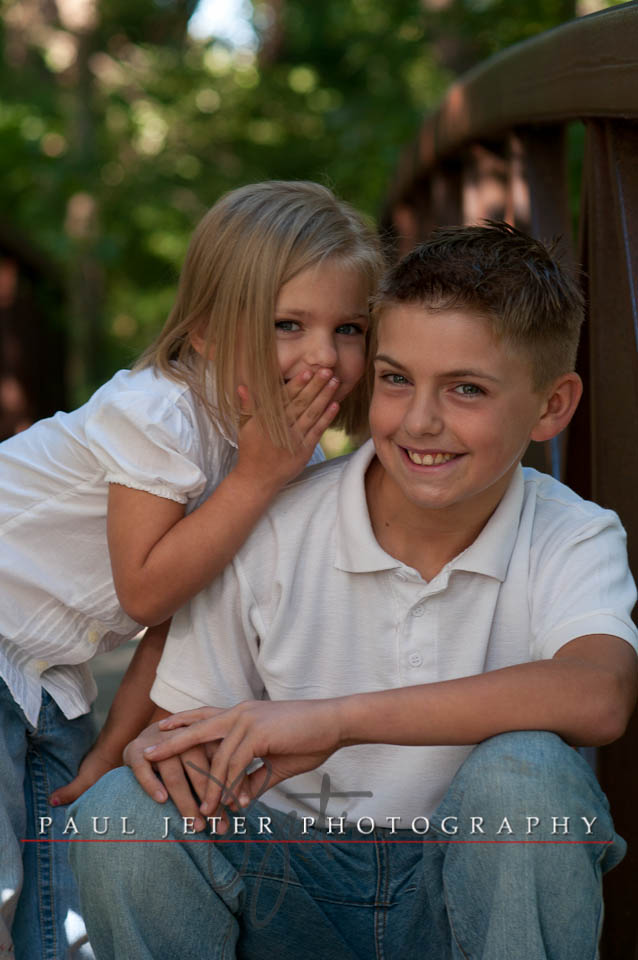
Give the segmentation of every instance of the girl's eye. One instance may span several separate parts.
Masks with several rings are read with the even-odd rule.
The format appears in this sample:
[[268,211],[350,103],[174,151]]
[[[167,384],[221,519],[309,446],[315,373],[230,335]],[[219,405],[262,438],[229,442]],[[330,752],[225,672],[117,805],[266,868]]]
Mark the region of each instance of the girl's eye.
[[484,392],[481,388],[474,384],[468,383],[463,383],[454,387],[454,392],[462,396],[470,397],[484,394]]
[[349,336],[353,336],[362,335],[364,332],[363,328],[358,324],[354,323],[347,323],[341,325],[336,329],[336,333],[345,335]]
[[402,386],[408,384],[409,382],[406,377],[397,373],[388,373],[386,374],[382,374],[380,379],[392,385]]
[[300,325],[297,321],[289,320],[279,320],[275,322],[275,327],[277,330],[281,330],[285,332],[296,332],[301,329]]

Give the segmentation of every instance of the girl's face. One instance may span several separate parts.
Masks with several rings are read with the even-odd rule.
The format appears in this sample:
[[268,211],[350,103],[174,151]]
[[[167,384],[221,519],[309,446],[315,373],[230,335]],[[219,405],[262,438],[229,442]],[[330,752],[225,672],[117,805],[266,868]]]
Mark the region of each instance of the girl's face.
[[355,268],[343,266],[336,260],[329,260],[300,272],[281,287],[276,303],[275,316],[276,348],[280,371],[286,382],[305,370],[315,371],[327,367],[340,382],[334,399],[340,401],[349,394],[363,374],[365,366],[365,337],[369,322],[367,279]]

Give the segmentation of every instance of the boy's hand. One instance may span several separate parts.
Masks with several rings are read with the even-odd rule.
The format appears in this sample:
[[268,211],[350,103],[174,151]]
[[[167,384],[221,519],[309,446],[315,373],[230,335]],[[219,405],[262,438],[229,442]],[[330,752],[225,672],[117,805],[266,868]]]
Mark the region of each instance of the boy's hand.
[[[341,740],[337,699],[307,701],[246,701],[230,709],[207,707],[174,715],[161,721],[159,725],[162,731],[176,731],[159,744],[145,751],[146,758],[156,763],[199,744],[218,742],[212,759],[205,797],[200,809],[204,815],[209,815],[221,804],[243,807],[262,792],[287,778],[315,768],[325,761],[334,751],[345,744]],[[245,777],[245,769],[257,758],[264,760],[264,766]]]
[[102,777],[107,772],[122,765],[122,757],[114,757],[102,751],[97,743],[87,754],[80,765],[77,776],[69,783],[53,792],[49,798],[49,803],[54,806],[67,805],[74,801]]
[[315,372],[307,371],[297,375],[283,387],[285,412],[294,446],[294,452],[275,446],[253,415],[252,403],[248,389],[244,386],[238,387],[243,416],[238,436],[239,457],[235,472],[261,485],[270,483],[277,490],[300,473],[310,458],[323,433],[328,427],[338,412],[339,405],[332,401],[339,384],[327,367]]
[[[204,830],[205,824],[200,814],[194,791],[200,802],[204,799],[208,783],[207,772],[210,762],[206,748],[198,745],[156,764],[149,761],[143,751],[150,744],[155,744],[167,738],[156,721],[148,727],[136,738],[128,744],[124,752],[124,761],[131,769],[140,785],[150,797],[159,803],[165,803],[169,796],[183,817],[193,817],[196,831]],[[160,775],[161,780],[154,771],[154,767]]]

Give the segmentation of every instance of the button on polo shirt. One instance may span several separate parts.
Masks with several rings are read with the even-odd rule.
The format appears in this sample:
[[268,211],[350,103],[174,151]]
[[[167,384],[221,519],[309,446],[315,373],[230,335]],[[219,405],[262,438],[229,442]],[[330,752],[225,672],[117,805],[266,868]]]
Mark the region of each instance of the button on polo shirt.
[[[283,699],[323,698],[446,680],[550,656],[571,639],[584,634],[611,633],[636,645],[636,632],[630,617],[636,594],[627,566],[623,531],[615,514],[583,501],[561,484],[536,472],[518,469],[500,504],[476,540],[427,583],[412,569],[386,553],[375,539],[367,509],[364,478],[375,449],[370,441],[352,456],[310,470],[281,494],[228,568],[174,618],[151,697],[170,712],[207,704],[224,707],[248,698]],[[398,816],[408,829],[413,817],[431,815],[471,747],[363,744],[338,750],[318,770],[290,779],[267,792],[265,801],[282,811],[318,817],[324,773],[328,775],[332,793],[323,813],[353,822],[365,815],[386,826],[384,817]],[[427,715],[428,697],[423,687],[423,712]]]

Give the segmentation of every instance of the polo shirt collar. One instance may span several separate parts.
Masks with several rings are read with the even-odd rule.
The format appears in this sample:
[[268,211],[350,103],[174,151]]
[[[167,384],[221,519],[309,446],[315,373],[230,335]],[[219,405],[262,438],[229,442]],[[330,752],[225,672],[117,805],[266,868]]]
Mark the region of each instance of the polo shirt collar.
[[[369,440],[349,458],[340,481],[338,497],[335,566],[347,572],[372,572],[399,568],[405,566],[383,550],[374,536],[368,510],[365,489],[365,474],[375,454],[373,441]],[[482,574],[504,582],[517,535],[524,494],[523,470],[519,464],[501,501],[476,540],[460,554],[449,562],[437,576],[455,569]]]
[[379,544],[374,535],[367,506],[365,486],[365,474],[376,452],[372,440],[368,440],[349,458],[340,480],[338,495],[336,535],[336,551],[335,564],[336,568],[352,573],[377,571],[394,569],[404,565],[400,561],[386,553]]
[[477,573],[492,577],[502,582],[506,579],[507,571],[518,534],[524,495],[524,478],[520,463],[515,470],[509,485],[498,506],[477,538],[460,554],[449,563],[448,568]]

